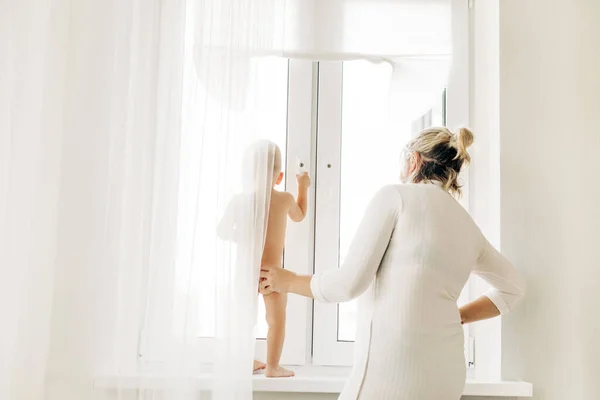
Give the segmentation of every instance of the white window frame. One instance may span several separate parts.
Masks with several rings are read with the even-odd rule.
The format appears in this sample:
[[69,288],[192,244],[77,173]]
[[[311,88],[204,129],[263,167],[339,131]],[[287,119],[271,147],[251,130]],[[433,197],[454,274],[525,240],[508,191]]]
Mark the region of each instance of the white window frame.
[[[337,267],[339,255],[335,244],[339,238],[339,205],[340,191],[339,178],[341,158],[343,62],[289,60],[288,65],[288,103],[286,163],[286,190],[296,195],[295,175],[301,162],[313,180],[309,195],[309,209],[307,217],[301,224],[288,224],[284,259],[285,267],[299,274],[308,275]],[[338,304],[318,304],[299,296],[288,296],[286,339],[281,362],[286,365],[351,366],[353,359],[354,342],[338,342]],[[454,60],[446,91],[446,123],[451,128],[470,125],[470,54],[471,22],[469,0],[451,0],[453,19]],[[469,366],[469,377],[490,376],[487,371],[483,376],[476,371],[499,370],[500,323],[480,325],[468,330],[469,340],[466,347]],[[211,360],[215,339],[199,337],[196,348],[206,361]],[[145,332],[142,326],[138,356],[146,363],[160,362],[160,357],[151,356],[145,352]],[[463,196],[461,202],[468,211],[471,192],[469,182],[470,169],[463,173]],[[479,281],[470,280],[465,293],[470,300],[478,296],[485,287]],[[256,359],[266,359],[266,340],[256,339]],[[326,224],[316,221],[317,215],[327,215],[329,220]],[[314,243],[333,243],[334,252]],[[475,340],[483,346],[482,352],[475,352]]]

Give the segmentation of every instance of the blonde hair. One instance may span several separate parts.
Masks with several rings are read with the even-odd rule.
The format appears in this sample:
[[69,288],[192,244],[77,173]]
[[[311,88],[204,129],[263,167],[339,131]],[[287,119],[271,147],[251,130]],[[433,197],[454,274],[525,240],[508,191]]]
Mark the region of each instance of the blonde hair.
[[439,181],[444,189],[457,197],[461,196],[461,186],[458,181],[462,167],[470,162],[470,156],[467,150],[474,140],[473,132],[466,128],[460,128],[456,134],[444,127],[436,127],[423,130],[419,135],[408,143],[406,150],[410,153],[418,153],[420,157],[420,162],[408,179],[413,183]]

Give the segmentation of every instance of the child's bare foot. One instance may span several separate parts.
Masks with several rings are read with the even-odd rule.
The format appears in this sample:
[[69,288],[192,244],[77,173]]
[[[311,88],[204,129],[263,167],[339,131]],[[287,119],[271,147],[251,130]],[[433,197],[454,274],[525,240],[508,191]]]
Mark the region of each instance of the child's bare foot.
[[268,367],[267,365],[265,375],[268,377],[274,378],[287,377],[291,377],[295,376],[295,373],[280,366],[272,367]]
[[255,373],[265,369],[266,368],[266,364],[263,363],[258,361],[254,360],[253,372]]

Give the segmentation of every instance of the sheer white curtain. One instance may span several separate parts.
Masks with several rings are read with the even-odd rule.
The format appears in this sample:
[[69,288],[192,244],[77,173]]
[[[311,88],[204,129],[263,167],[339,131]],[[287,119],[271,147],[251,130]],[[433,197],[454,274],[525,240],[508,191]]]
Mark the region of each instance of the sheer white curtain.
[[[257,279],[272,181],[274,150],[269,141],[285,128],[285,112],[272,112],[280,107],[281,85],[273,89],[274,74],[285,83],[285,57],[338,60],[363,58],[395,65],[394,93],[410,93],[411,76],[442,82],[449,54],[449,0],[331,0],[327,1],[273,0],[0,0],[0,316],[0,398],[9,400],[152,399],[196,399],[199,392],[212,393],[214,399],[251,399]],[[216,235],[221,221],[236,231],[236,235]],[[425,75],[422,68],[409,68],[415,61],[432,66]]]
[[93,398],[94,379],[101,372],[115,369],[132,371],[138,364],[138,344],[147,297],[144,291],[153,279],[170,280],[176,255],[175,248],[183,76],[183,54],[185,2],[28,0],[0,2],[0,93],[0,154],[0,210],[1,282],[3,326],[0,377],[0,397],[4,399],[70,399]]

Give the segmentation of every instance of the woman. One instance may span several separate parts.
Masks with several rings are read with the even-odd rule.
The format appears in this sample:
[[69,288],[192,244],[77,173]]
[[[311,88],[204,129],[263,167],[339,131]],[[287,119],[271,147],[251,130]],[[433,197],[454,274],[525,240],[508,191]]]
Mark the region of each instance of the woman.
[[[445,128],[432,128],[424,131],[407,146],[402,178],[405,185],[386,186],[376,194],[367,209],[342,267],[311,276],[301,276],[279,268],[263,268],[264,288],[284,293],[295,293],[324,302],[336,303],[348,301],[360,296],[354,367],[340,400],[458,400],[463,390],[466,375],[462,324],[493,317],[512,309],[524,295],[524,283],[517,271],[484,237],[470,216],[451,195],[460,196],[458,177],[462,167],[471,161],[466,149],[473,143],[473,134],[467,129],[460,129],[456,135]],[[492,288],[486,295],[458,309],[456,302],[471,273],[488,281]]]

